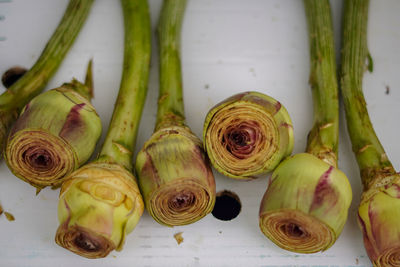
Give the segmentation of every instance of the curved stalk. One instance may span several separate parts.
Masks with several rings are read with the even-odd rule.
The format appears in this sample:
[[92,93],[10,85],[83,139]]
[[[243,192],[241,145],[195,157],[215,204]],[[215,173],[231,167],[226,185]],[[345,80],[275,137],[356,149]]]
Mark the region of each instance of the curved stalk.
[[310,54],[310,73],[309,82],[311,87],[313,100],[313,110],[314,120],[313,125],[308,135],[306,152],[311,154],[335,167],[337,167],[339,117],[338,90],[335,55],[333,36],[332,18],[330,14],[330,7],[326,5],[326,1],[320,1],[323,3],[316,3],[306,0],[304,1],[307,20],[309,34]]
[[[349,133],[352,143],[352,148],[360,168],[362,181],[366,189],[371,187],[376,176],[380,176],[380,173],[391,175],[395,174],[393,167],[386,154],[374,130],[369,117],[362,89],[362,78],[366,68],[365,61],[369,58],[366,37],[369,1],[367,0],[361,1],[357,0],[352,3],[345,1],[344,11],[343,34],[342,64],[341,69],[341,84],[343,100],[346,113],[346,119]],[[354,48],[354,51],[349,50]]]
[[135,179],[132,173],[132,160],[136,137],[146,95],[150,63],[151,46],[151,27],[147,0],[121,0],[123,10],[125,34],[123,71],[120,88],[109,129],[98,159],[80,168],[71,174],[63,184],[61,189],[58,210],[60,225],[56,234],[56,242],[61,246],[79,255],[89,258],[105,257],[114,249],[121,250],[127,234],[135,228],[143,212],[144,204]]
[[152,217],[159,223],[170,226],[187,224],[195,222],[211,212],[215,202],[215,181],[207,158],[202,148],[202,144],[199,138],[195,136],[185,124],[183,105],[183,99],[180,54],[179,48],[180,44],[180,31],[186,4],[186,0],[164,0],[158,26],[158,39],[160,59],[160,89],[156,127],[153,134],[138,154],[136,161],[136,170],[141,191],[145,202],[146,208]]
[[400,198],[398,192],[400,185],[400,175],[394,169],[376,135],[369,117],[362,89],[362,78],[366,68],[365,63],[368,58],[369,68],[372,72],[372,63],[368,51],[366,38],[369,2],[368,0],[355,0],[353,1],[345,1],[344,8],[342,61],[341,76],[341,91],[345,108],[347,127],[351,139],[353,151],[359,166],[364,189],[358,211],[358,221],[363,234],[365,248],[374,266],[400,266],[400,261],[398,256],[400,252],[400,242],[398,238],[400,231],[399,221],[400,215]]
[[180,55],[181,31],[187,0],[178,0],[176,1],[163,1],[162,10],[160,14],[157,31],[158,37],[158,46],[160,59],[159,74],[160,80],[157,116],[155,130],[172,126],[185,126],[185,121],[183,95],[182,76]]
[[289,115],[285,107],[279,102],[271,97],[258,92],[245,92],[230,97],[218,104],[208,112],[205,120],[203,132],[204,145],[211,162],[216,170],[229,177],[237,179],[255,179],[260,175],[272,171],[283,159],[291,154],[294,144],[294,139],[292,123]]
[[48,186],[59,186],[65,177],[89,159],[101,134],[101,121],[90,101],[92,93],[91,61],[90,61],[87,73],[86,85],[81,83],[74,79],[58,88],[50,90],[33,98],[24,108],[11,130],[8,138],[4,155],[7,164],[12,172],[18,177],[39,189]]
[[341,232],[347,219],[348,209],[351,203],[352,193],[348,179],[337,167],[338,127],[338,95],[331,12],[328,0],[304,0],[306,15],[308,24],[311,62],[310,81],[313,95],[314,111],[314,124],[308,136],[307,153],[298,154],[288,158],[281,163],[272,174],[269,186],[263,198],[260,209],[260,227],[264,234],[280,247],[291,251],[303,253],[312,253],[325,250],[334,244]]
[[64,15],[49,41],[36,62],[31,69],[27,72],[10,87],[7,91],[0,95],[0,149],[2,150],[9,130],[21,110],[33,97],[37,95],[43,90],[50,79],[56,71],[70,48],[74,42],[88,15],[93,2],[93,0],[70,0]]

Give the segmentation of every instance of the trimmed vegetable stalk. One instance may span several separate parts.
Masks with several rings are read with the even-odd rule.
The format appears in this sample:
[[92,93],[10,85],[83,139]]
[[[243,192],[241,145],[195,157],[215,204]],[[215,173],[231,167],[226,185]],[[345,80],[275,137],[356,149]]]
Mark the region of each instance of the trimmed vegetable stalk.
[[338,138],[338,95],[336,71],[331,12],[328,0],[304,0],[308,25],[311,62],[310,83],[312,91],[314,107],[314,121],[313,126],[308,136],[307,153],[302,153],[289,157],[280,164],[273,173],[267,190],[261,202],[259,223],[263,233],[277,245],[287,250],[302,253],[312,253],[326,250],[335,243],[343,228],[347,218],[348,211],[352,198],[352,192],[347,176],[337,168]]
[[62,19],[47,44],[39,58],[31,69],[27,72],[10,87],[7,91],[0,95],[0,150],[2,150],[7,138],[8,132],[14,122],[17,118],[20,111],[30,100],[41,92],[58,68],[76,38],[88,15],[93,2],[93,0],[70,0],[67,8]]
[[372,62],[368,51],[366,36],[369,4],[369,0],[353,0],[344,2],[343,40],[341,75],[341,89],[347,122],[347,127],[351,140],[353,149],[359,166],[364,189],[358,211],[358,221],[363,234],[366,251],[374,266],[400,266],[400,242],[399,238],[400,230],[399,220],[400,216],[400,199],[399,195],[400,181],[400,175],[395,171],[384,150],[374,130],[369,117],[362,89],[362,80],[365,69],[366,58],[369,63],[368,69],[372,72]]
[[50,90],[35,97],[25,106],[10,132],[5,151],[5,159],[11,171],[18,177],[39,189],[48,186],[60,186],[65,177],[89,159],[101,134],[101,121],[90,101],[92,94],[92,75],[90,62],[88,68],[85,85],[74,79],[58,88]]
[[79,255],[89,258],[98,258],[107,256],[114,249],[121,251],[126,235],[135,228],[143,212],[144,204],[135,178],[132,173],[132,159],[140,120],[147,92],[147,85],[150,65],[151,43],[151,27],[147,0],[121,0],[124,15],[125,43],[123,71],[119,93],[107,135],[98,158],[91,163],[83,166],[74,172],[66,179],[61,188],[58,210],[60,225],[56,234],[56,242],[61,246]]
[[164,0],[158,27],[158,34],[160,61],[160,90],[156,128],[153,134],[138,154],[136,162],[136,169],[140,187],[148,212],[158,223],[170,226],[187,224],[195,222],[211,212],[215,202],[215,181],[207,158],[202,148],[202,143],[199,138],[195,136],[185,124],[182,89],[181,65],[179,52],[181,27],[186,4],[186,0]]
[[278,165],[281,160],[290,155],[293,149],[294,139],[292,123],[289,114],[283,105],[273,98],[258,92],[245,92],[233,96],[223,101],[210,110],[205,119],[203,134],[204,145],[211,162],[216,170],[229,177],[239,179],[253,179],[260,175],[271,171]]

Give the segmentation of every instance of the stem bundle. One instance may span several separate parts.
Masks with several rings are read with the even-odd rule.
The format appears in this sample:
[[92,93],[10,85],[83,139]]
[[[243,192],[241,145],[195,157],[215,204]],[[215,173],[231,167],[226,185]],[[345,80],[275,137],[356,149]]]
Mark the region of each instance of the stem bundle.
[[348,180],[344,173],[337,169],[338,125],[338,95],[331,12],[328,0],[304,0],[309,32],[310,52],[311,61],[310,82],[313,95],[314,111],[314,124],[308,136],[307,153],[297,154],[283,161],[272,174],[269,186],[263,198],[260,209],[260,227],[264,234],[280,247],[296,252],[307,253],[312,253],[326,250],[335,243],[345,224],[352,197],[352,191]]
[[56,242],[61,246],[84,257],[91,258],[105,257],[114,249],[121,250],[127,234],[135,228],[143,212],[144,207],[142,198],[135,178],[132,174],[132,158],[139,124],[147,92],[147,86],[150,63],[151,46],[151,28],[147,0],[121,0],[123,11],[125,32],[123,73],[119,92],[107,135],[99,156],[95,161],[80,168],[71,174],[63,184],[61,189],[58,210],[60,225],[56,234]]
[[138,154],[136,161],[136,167],[140,188],[145,202],[146,208],[152,217],[159,223],[170,226],[187,224],[195,222],[211,212],[215,201],[215,181],[207,158],[202,147],[202,141],[193,134],[185,124],[180,56],[180,34],[186,0],[164,0],[158,26],[158,39],[160,59],[160,91],[158,103],[157,121],[155,131]]
[[352,147],[358,163],[364,188],[358,211],[358,221],[363,234],[366,251],[374,266],[400,266],[400,260],[398,256],[400,252],[400,226],[398,222],[400,218],[400,200],[398,192],[400,187],[400,175],[394,169],[376,135],[369,117],[362,89],[362,80],[366,67],[366,60],[368,60],[370,71],[372,65],[367,46],[366,36],[369,4],[369,0],[346,0],[344,6],[342,64],[340,73],[341,89],[346,116],[348,132],[352,143]]

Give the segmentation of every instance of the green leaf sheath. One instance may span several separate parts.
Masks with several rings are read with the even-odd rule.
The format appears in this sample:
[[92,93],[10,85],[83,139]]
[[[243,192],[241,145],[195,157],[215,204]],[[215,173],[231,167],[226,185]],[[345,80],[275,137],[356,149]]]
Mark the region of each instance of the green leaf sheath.
[[0,95],[0,148],[2,151],[8,131],[12,124],[16,119],[22,107],[34,97],[42,91],[52,76],[58,68],[74,41],[88,16],[93,0],[70,0],[64,15],[52,36],[36,62],[30,70],[26,73],[5,92]]
[[332,165],[336,167],[337,163],[338,143],[338,88],[336,72],[335,51],[334,46],[332,21],[330,5],[328,0],[304,0],[309,35],[311,67],[309,81],[312,90],[314,114],[314,119],[313,126],[308,136],[307,152],[312,154]]
[[123,9],[125,34],[124,48],[124,60],[122,77],[118,97],[116,101],[114,110],[107,135],[98,160],[110,163],[116,163],[120,164],[129,170],[132,170],[132,162],[133,152],[136,140],[138,128],[147,92],[147,85],[149,72],[151,49],[151,28],[148,4],[146,0],[121,0]]
[[87,89],[85,93],[82,93],[82,95],[89,99],[93,98],[94,94],[93,92],[94,88],[93,78],[93,74],[92,70],[93,60],[91,59],[88,64],[85,79],[85,88]]
[[88,64],[86,72],[85,81],[86,82],[82,83],[74,78],[71,82],[65,83],[64,82],[63,87],[70,89],[77,92],[78,93],[85,98],[90,101],[93,97],[93,87],[94,89],[93,82],[92,65],[93,63],[91,59]]
[[365,190],[369,187],[375,176],[378,179],[396,173],[376,135],[369,117],[362,89],[362,83],[363,75],[368,66],[367,63],[371,66],[371,62],[367,45],[366,35],[368,15],[369,0],[352,0],[350,1],[345,1],[344,12],[342,48],[341,85],[341,92],[346,113],[347,127],[351,139],[353,152],[355,153],[360,170]]
[[180,36],[185,7],[186,7],[186,0],[166,0],[163,3],[158,25],[158,39],[160,62],[160,83],[157,118],[156,125],[156,130],[173,125],[181,126],[185,124],[184,106],[183,102],[182,81],[180,54]]

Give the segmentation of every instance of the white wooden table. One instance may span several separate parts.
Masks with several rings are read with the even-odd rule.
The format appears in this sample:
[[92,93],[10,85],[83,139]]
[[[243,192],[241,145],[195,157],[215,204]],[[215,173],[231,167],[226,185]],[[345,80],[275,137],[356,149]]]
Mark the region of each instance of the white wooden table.
[[[227,178],[215,172],[217,191],[227,189],[239,194],[242,204],[242,211],[236,219],[228,222],[220,221],[209,215],[200,221],[189,226],[169,228],[159,225],[145,212],[136,229],[128,236],[122,253],[112,252],[106,259],[88,260],[71,253],[55,244],[54,235],[58,226],[57,215],[58,190],[45,189],[36,197],[34,188],[14,177],[3,162],[0,163],[0,204],[15,216],[16,221],[8,222],[3,214],[0,218],[0,266],[97,266],[328,266],[371,266],[362,243],[362,236],[356,221],[356,212],[362,188],[356,163],[345,127],[344,114],[341,110],[339,167],[349,176],[354,196],[347,223],[342,234],[334,246],[324,253],[305,255],[284,251],[264,237],[258,227],[258,214],[259,204],[267,185],[267,176],[251,182],[241,182]],[[188,124],[197,135],[201,136],[205,115],[212,106],[232,94],[249,90],[257,90],[276,98],[286,106],[293,120],[295,135],[295,152],[304,151],[306,136],[312,124],[312,112],[311,93],[308,85],[309,61],[307,30],[302,0],[189,0],[182,33],[182,57],[185,105]],[[400,0],[371,0],[368,36],[369,46],[374,62],[374,73],[365,75],[364,88],[370,114],[378,135],[395,167],[399,168],[400,154],[399,130],[400,100],[400,34],[399,23]],[[123,45],[123,25],[120,3],[116,0],[96,0],[87,22],[67,57],[47,88],[54,88],[74,77],[83,79],[86,63],[90,58],[94,58],[95,98],[93,102],[106,128],[110,119],[121,76]],[[0,73],[15,65],[30,67],[36,60],[61,17],[68,0],[0,0]],[[137,142],[137,151],[151,134],[154,127],[158,92],[158,57],[154,48],[148,95]],[[337,45],[340,38],[340,18],[342,1],[332,0]],[[153,29],[161,6],[161,0],[150,0]],[[184,241],[179,246],[173,236],[176,232],[183,232]]]

